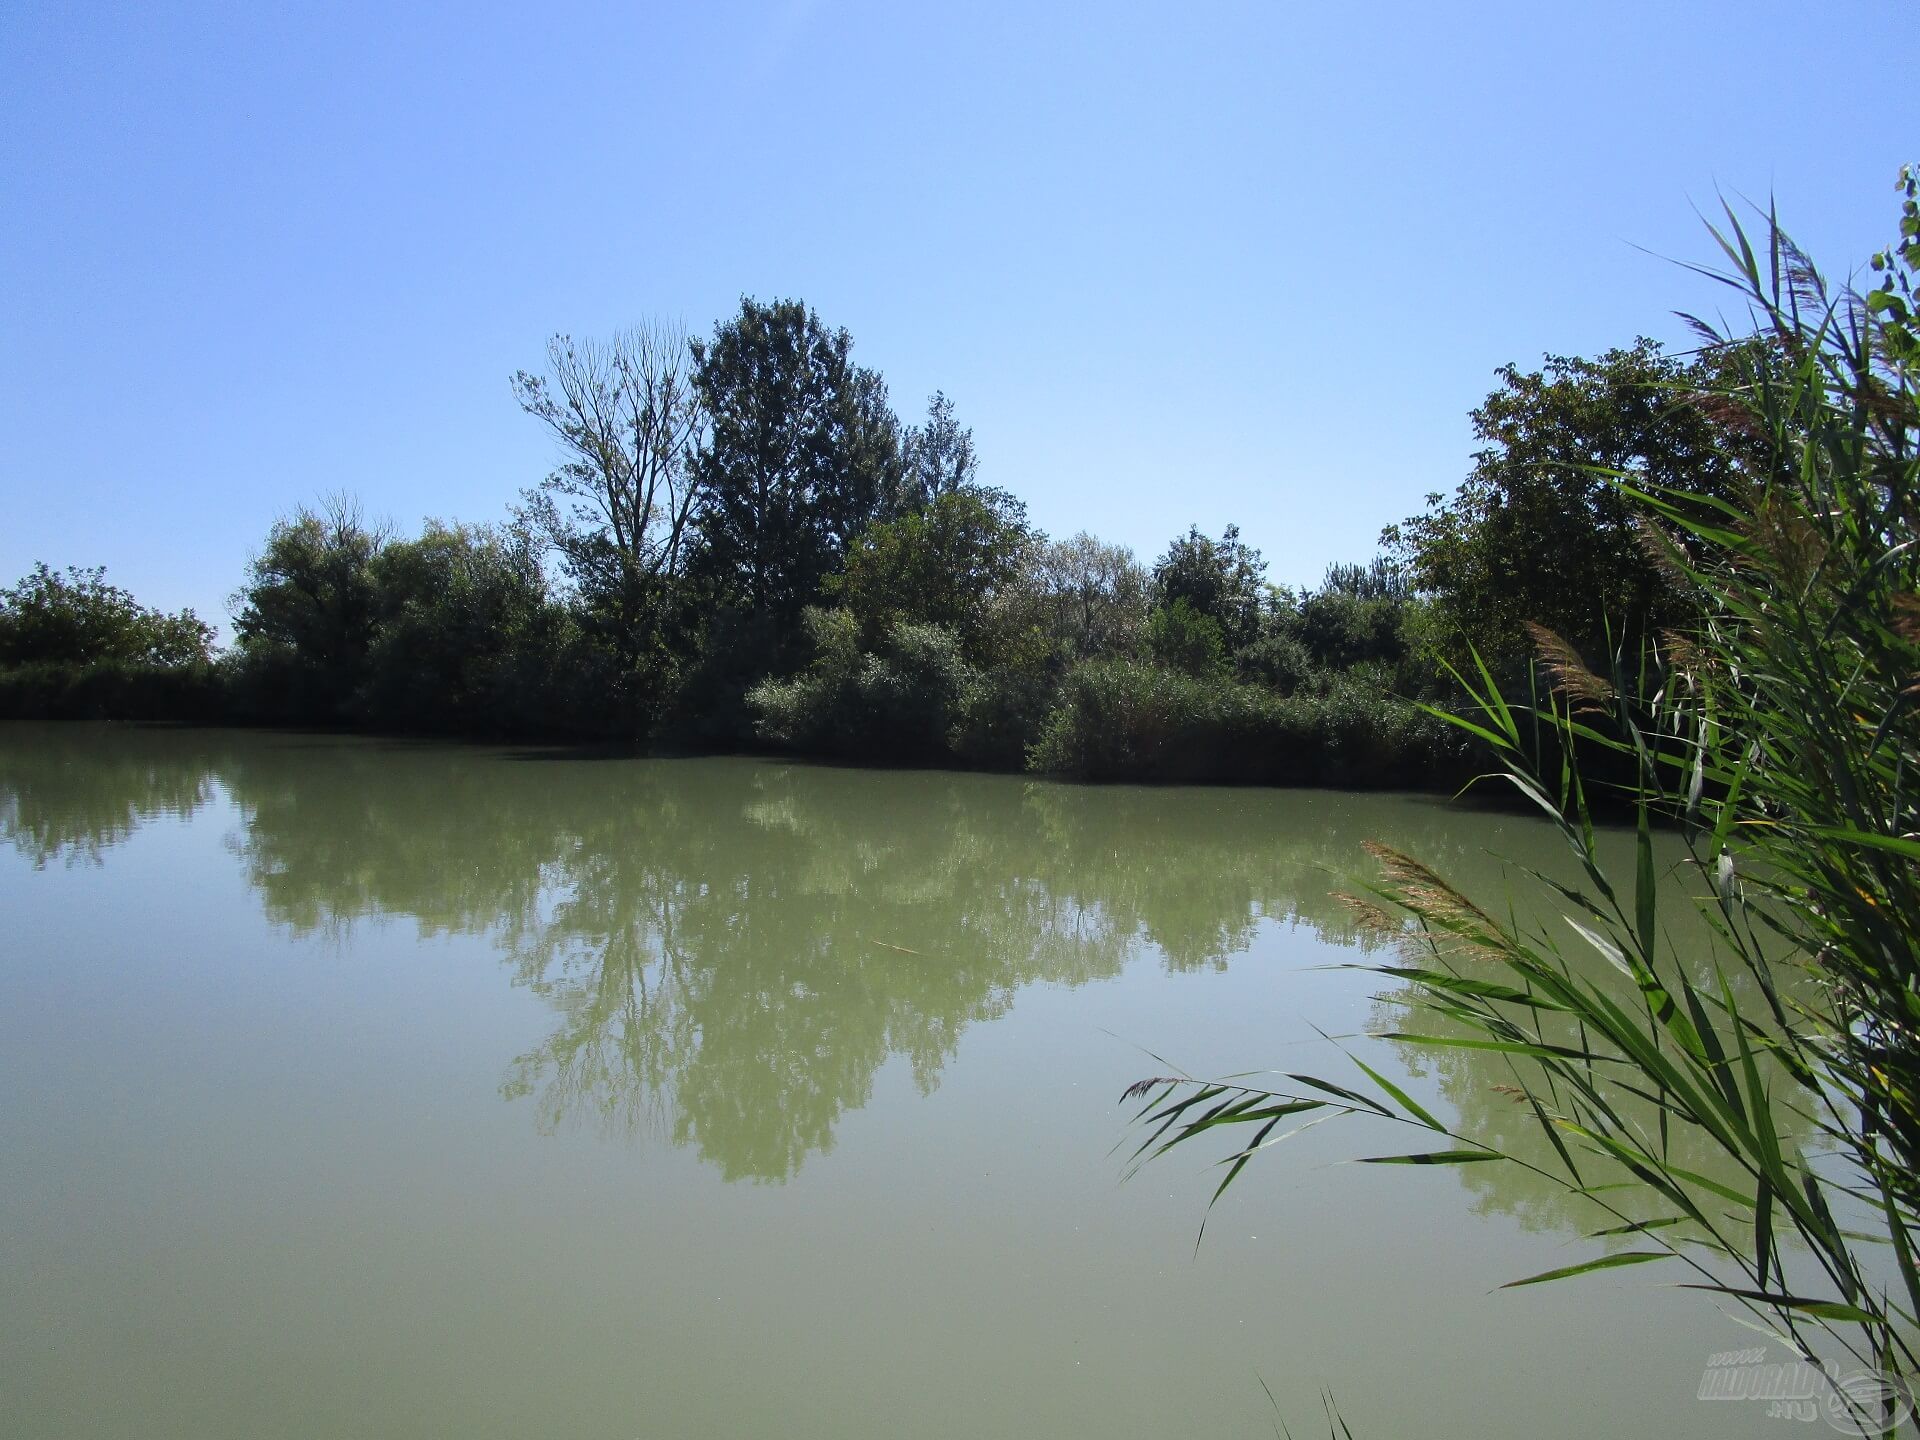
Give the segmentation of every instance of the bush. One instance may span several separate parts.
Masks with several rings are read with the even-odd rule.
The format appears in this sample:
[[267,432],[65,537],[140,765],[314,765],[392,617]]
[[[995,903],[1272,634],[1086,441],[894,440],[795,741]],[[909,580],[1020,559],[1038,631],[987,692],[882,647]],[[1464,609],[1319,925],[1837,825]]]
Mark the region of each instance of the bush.
[[0,718],[38,720],[99,720],[213,723],[226,717],[226,689],[221,671],[209,663],[169,665],[109,658],[84,664],[42,663],[0,669]]
[[810,608],[802,618],[818,653],[812,669],[789,680],[764,680],[747,692],[747,703],[756,715],[760,738],[803,752],[898,761],[938,761],[952,754],[951,733],[965,694],[979,682],[980,673],[964,659],[958,637],[945,627],[897,621],[887,633],[882,654],[860,650],[857,623],[848,611]]
[[1000,619],[1000,629],[1020,632],[1039,630],[1051,648],[1074,661],[1136,655],[1142,648],[1150,609],[1152,585],[1149,575],[1126,547],[1104,544],[1083,531],[1068,540],[1030,547],[1026,567],[995,599],[1005,614]]
[[141,606],[129,592],[106,582],[104,568],[53,570],[42,562],[12,587],[0,587],[0,667],[42,665],[86,667],[105,660],[149,669],[203,665],[210,660],[213,631],[189,609],[171,615]]
[[1060,687],[1050,667],[1001,666],[976,675],[963,689],[949,739],[954,757],[967,764],[984,768],[1012,770],[1023,768],[1029,748],[1038,740],[1055,705]]
[[1399,597],[1369,598],[1329,587],[1302,597],[1297,614],[1298,635],[1307,650],[1321,666],[1340,670],[1370,660],[1398,662],[1408,653],[1402,634],[1402,613],[1407,603]]
[[1218,623],[1227,650],[1236,651],[1251,643],[1257,635],[1268,592],[1264,579],[1265,563],[1259,551],[1243,543],[1237,526],[1229,525],[1218,542],[1191,527],[1187,536],[1176,538],[1153,568],[1153,591],[1159,607],[1172,607],[1184,599],[1194,612]]
[[751,746],[762,737],[760,712],[750,697],[763,685],[790,677],[802,661],[796,645],[784,639],[776,617],[729,605],[716,605],[687,623],[683,660],[672,708],[661,730],[671,743],[695,749],[728,749]]
[[938,495],[921,509],[871,525],[850,545],[839,574],[828,579],[824,589],[857,619],[863,645],[882,649],[893,626],[902,620],[940,626],[959,637],[970,660],[984,659],[991,600],[1027,568],[1032,536],[1016,509],[967,490]]
[[[584,721],[597,733],[631,736],[646,733],[650,716],[635,694],[649,666],[618,662],[611,646],[592,646],[580,623],[548,599],[546,582],[527,537],[516,531],[429,522],[419,539],[387,543],[371,561],[377,619],[366,651],[366,679],[353,700],[353,714],[374,724],[417,730],[480,733],[577,732]],[[577,711],[579,679],[594,679],[599,714],[551,715],[550,710]]]
[[1128,661],[1095,661],[1077,667],[1066,676],[1060,701],[1028,756],[1033,770],[1096,780],[1127,779],[1372,786],[1411,785],[1462,771],[1464,748],[1446,726],[1361,679],[1335,681],[1324,695],[1280,696],[1267,689],[1216,677],[1198,678],[1161,666]]
[[1225,668],[1226,648],[1222,626],[1214,618],[1199,611],[1183,596],[1153,611],[1149,618],[1147,629],[1148,648],[1155,660],[1193,677],[1219,674]]
[[1239,677],[1249,682],[1262,684],[1285,695],[1310,688],[1324,676],[1306,645],[1295,634],[1276,629],[1262,636],[1234,657],[1234,668]]

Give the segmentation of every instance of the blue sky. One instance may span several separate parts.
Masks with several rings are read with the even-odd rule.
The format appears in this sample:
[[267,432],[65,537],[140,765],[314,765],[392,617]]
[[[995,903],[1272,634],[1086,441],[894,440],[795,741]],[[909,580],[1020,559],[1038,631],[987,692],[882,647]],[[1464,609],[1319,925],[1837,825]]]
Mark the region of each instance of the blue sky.
[[910,420],[939,386],[974,430],[987,478],[1020,494],[1049,532],[1088,529],[1152,557],[1175,532],[1237,521],[1280,581],[1313,580],[1328,560],[1369,556],[1379,529],[1460,480],[1473,445],[1467,416],[1500,364],[1682,333],[1670,312],[1717,301],[1673,260],[1709,258],[1698,215],[1721,194],[1776,197],[1791,229],[1833,270],[1855,266],[1891,232],[1897,166],[1920,155],[1909,72],[1920,12],[1912,0],[1711,3],[926,5],[818,0],[690,5],[100,5],[7,1],[0,17],[0,582],[34,562],[99,563],[148,602],[219,618],[268,524],[299,502],[342,488],[408,529],[425,517],[493,520],[552,463],[547,439],[512,403],[506,377],[537,362],[549,332],[598,333],[653,315],[706,331],[745,295],[801,297],[851,334]]

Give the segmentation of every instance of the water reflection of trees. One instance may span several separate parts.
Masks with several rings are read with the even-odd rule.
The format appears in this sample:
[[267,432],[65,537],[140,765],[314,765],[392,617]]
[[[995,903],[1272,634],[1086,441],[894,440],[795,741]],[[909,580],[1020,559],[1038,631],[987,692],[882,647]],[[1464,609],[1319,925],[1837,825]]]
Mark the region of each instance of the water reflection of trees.
[[998,777],[856,771],[724,761],[511,760],[421,746],[333,751],[323,776],[279,751],[250,756],[225,777],[247,818],[238,848],[271,918],[306,932],[368,916],[412,916],[428,931],[490,932],[516,979],[553,1007],[553,1033],[511,1065],[503,1091],[532,1105],[543,1128],[588,1124],[616,1134],[647,1128],[697,1149],[730,1177],[782,1178],[831,1142],[839,1115],[866,1102],[881,1064],[902,1056],[922,1090],[932,1089],[968,1025],[1000,1015],[1021,986],[1114,977],[1136,953],[1178,970],[1225,965],[1266,917],[1298,919],[1340,941],[1358,938],[1329,892],[1367,834],[1421,828],[1428,842],[1460,853],[1446,809],[1370,797],[1219,791],[1126,791],[1025,784]]
[[694,1143],[730,1176],[783,1177],[810,1151],[828,1148],[838,1115],[866,1101],[874,1074],[889,1055],[905,1056],[920,1087],[931,1090],[968,1024],[999,1015],[1022,985],[1110,978],[1143,949],[1173,969],[1222,964],[1249,943],[1260,916],[1291,916],[1346,934],[1346,914],[1325,898],[1336,864],[1385,813],[1345,814],[1342,805],[1308,806],[1341,823],[1275,826],[1275,796],[1032,788],[993,779],[736,766],[691,805],[682,794],[691,777],[666,778],[664,795],[636,788],[554,873],[564,897],[540,923],[525,928],[513,959],[521,980],[549,998],[564,1020],[545,1046],[519,1060],[508,1091],[536,1097],[546,1125],[589,1117],[618,1128],[656,1117],[679,1143]]
[[99,864],[104,853],[130,836],[141,824],[162,816],[190,816],[211,798],[213,761],[219,738],[206,734],[73,724],[35,725],[15,723],[0,731],[0,834],[37,869],[57,861],[68,865]]
[[[586,1124],[616,1135],[646,1130],[693,1147],[729,1177],[779,1179],[831,1144],[840,1115],[865,1103],[881,1065],[899,1056],[923,1090],[932,1090],[968,1026],[1003,1013],[1022,986],[1111,978],[1134,959],[1183,971],[1225,966],[1267,919],[1304,924],[1335,944],[1365,940],[1330,893],[1357,866],[1360,841],[1383,836],[1472,883],[1497,884],[1484,822],[1436,803],[1312,792],[1102,789],[1024,783],[1003,777],[840,770],[749,762],[520,758],[451,747],[270,736],[112,735],[66,731],[67,739],[0,737],[0,800],[8,837],[29,855],[102,852],[149,814],[184,813],[224,788],[241,816],[231,843],[269,918],[299,933],[336,931],[366,917],[411,920],[425,933],[486,934],[499,948],[513,978],[552,1008],[552,1033],[507,1068],[502,1092],[529,1105],[543,1129]],[[1496,1075],[1441,1077],[1456,1105],[1474,1105]]]

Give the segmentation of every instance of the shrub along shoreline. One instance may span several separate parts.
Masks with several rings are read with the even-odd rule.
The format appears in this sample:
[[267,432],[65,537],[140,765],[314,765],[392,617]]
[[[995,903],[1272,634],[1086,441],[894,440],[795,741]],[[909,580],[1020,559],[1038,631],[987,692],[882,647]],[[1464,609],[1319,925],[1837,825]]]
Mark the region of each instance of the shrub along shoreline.
[[[1411,704],[1353,687],[1340,694],[1289,697],[1232,680],[1202,680],[1138,661],[1098,661],[1068,673],[1060,703],[1047,714],[1036,742],[1023,747],[1024,728],[990,712],[1001,697],[985,686],[960,694],[944,687],[880,698],[854,689],[852,710],[863,719],[858,728],[830,729],[828,719],[794,713],[814,697],[763,695],[769,715],[756,741],[723,748],[664,736],[652,744],[628,740],[638,751],[785,753],[840,762],[1043,774],[1094,782],[1217,783],[1366,789],[1455,790],[1475,772],[1461,738]],[[0,720],[125,722],[215,726],[320,728],[491,741],[596,744],[615,738],[582,732],[452,730],[328,724],[250,710],[234,693],[230,669],[214,663],[180,668],[108,660],[87,665],[40,665],[0,671]],[[790,693],[815,689],[809,677],[783,683]]]

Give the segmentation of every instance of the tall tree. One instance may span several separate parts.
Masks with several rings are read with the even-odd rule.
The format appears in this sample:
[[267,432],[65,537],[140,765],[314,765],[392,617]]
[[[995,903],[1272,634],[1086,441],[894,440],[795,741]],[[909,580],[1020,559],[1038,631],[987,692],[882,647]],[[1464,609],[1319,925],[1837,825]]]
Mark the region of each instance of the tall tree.
[[1058,638],[1070,660],[1080,660],[1113,655],[1131,655],[1139,649],[1146,629],[1151,595],[1150,576],[1127,547],[1103,543],[1084,531],[1070,538],[1038,547],[1024,579],[1048,632]]
[[717,326],[711,341],[693,343],[695,385],[710,417],[710,430],[694,469],[702,490],[699,525],[704,567],[723,598],[772,623],[777,633],[787,633],[840,561],[853,537],[880,515],[899,487],[900,431],[880,375],[853,364],[848,332],[828,329],[811,309],[796,300],[761,303],[745,297],[737,316]]
[[318,510],[304,506],[273,526],[264,549],[250,564],[248,583],[233,597],[236,638],[243,656],[287,664],[300,678],[304,696],[333,708],[352,698],[364,678],[366,659],[379,615],[374,562],[391,540],[389,526],[367,522],[357,501],[343,494],[328,498]]
[[578,341],[561,334],[549,341],[547,373],[518,372],[511,383],[522,409],[546,425],[560,446],[563,462],[525,497],[524,516],[559,555],[588,610],[612,630],[616,650],[631,657],[650,639],[649,621],[657,620],[666,591],[680,575],[689,550],[697,487],[693,464],[704,430],[704,414],[694,382],[688,340],[678,326],[656,322],[618,333],[606,341]]
[[520,673],[530,659],[536,665],[557,647],[558,608],[551,606],[537,542],[521,527],[451,525],[429,520],[418,538],[390,542],[371,562],[380,615],[369,651],[369,673],[362,700],[365,713],[380,722],[409,728],[475,730],[507,728],[530,696]]
[[1726,498],[1736,492],[1738,439],[1696,395],[1713,387],[1724,357],[1688,360],[1667,356],[1656,342],[1642,338],[1629,348],[1610,350],[1595,359],[1549,355],[1540,371],[1501,367],[1500,385],[1472,415],[1475,434],[1483,443],[1470,474],[1451,497],[1430,494],[1428,512],[1386,529],[1381,541],[1433,600],[1437,644],[1459,662],[1469,641],[1488,661],[1508,667],[1526,662],[1533,648],[1524,626],[1535,622],[1558,633],[1604,669],[1611,623],[1614,644],[1676,620],[1678,599],[1640,535],[1640,512],[1607,476],[1623,473],[1638,484],[1677,487]]
[[902,481],[899,506],[904,510],[925,508],[941,496],[974,489],[977,480],[978,460],[970,428],[962,428],[954,418],[953,401],[938,390],[929,400],[926,423],[906,428],[902,438]]
[[1264,578],[1266,565],[1259,551],[1241,541],[1239,527],[1229,523],[1218,542],[1191,526],[1187,536],[1176,538],[1156,564],[1153,573],[1156,604],[1169,610],[1183,599],[1195,615],[1216,622],[1229,652],[1241,650],[1258,636],[1262,611],[1268,592]]

